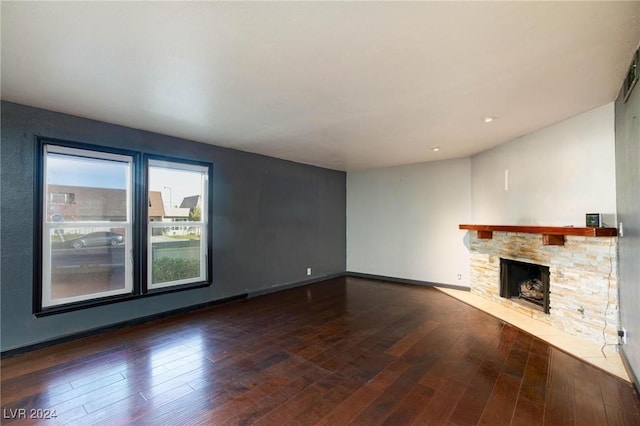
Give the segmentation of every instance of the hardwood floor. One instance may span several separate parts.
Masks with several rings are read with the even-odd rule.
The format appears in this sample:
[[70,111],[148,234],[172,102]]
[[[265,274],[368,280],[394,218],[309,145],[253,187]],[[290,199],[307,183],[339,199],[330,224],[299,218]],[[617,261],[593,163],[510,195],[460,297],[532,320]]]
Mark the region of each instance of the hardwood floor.
[[[640,425],[640,401],[632,386],[555,348],[499,320],[431,288],[386,283],[353,278],[340,278],[171,318],[63,344],[2,360],[2,424],[56,424],[215,425],[558,425]],[[37,420],[29,417],[56,413],[56,418]]]

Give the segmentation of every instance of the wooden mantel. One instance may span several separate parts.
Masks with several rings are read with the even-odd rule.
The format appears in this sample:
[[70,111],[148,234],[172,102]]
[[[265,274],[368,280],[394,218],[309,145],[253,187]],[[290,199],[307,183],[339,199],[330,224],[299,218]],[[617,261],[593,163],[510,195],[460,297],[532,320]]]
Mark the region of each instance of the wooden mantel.
[[564,238],[566,235],[573,236],[598,237],[610,237],[617,236],[617,228],[611,228],[563,227],[535,226],[519,226],[497,225],[480,225],[460,224],[458,229],[473,230],[477,231],[478,239],[492,239],[494,232],[530,233],[542,235],[543,241],[543,245],[564,245]]

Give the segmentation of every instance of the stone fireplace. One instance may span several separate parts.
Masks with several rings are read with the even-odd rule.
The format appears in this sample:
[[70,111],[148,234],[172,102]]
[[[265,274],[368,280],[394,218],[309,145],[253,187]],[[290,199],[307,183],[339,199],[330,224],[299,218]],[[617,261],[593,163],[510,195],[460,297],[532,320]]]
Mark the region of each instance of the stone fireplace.
[[[617,239],[614,228],[611,235],[570,235],[586,228],[543,228],[565,230],[567,235],[553,235],[549,238],[541,232],[533,232],[539,227],[492,227],[491,231],[479,229],[480,225],[460,225],[461,229],[470,229],[471,272],[470,281],[471,292],[576,336],[603,346],[612,351],[617,349],[617,331],[619,323],[617,277]],[[507,264],[515,265],[514,279],[501,288],[501,282],[509,268]],[[540,287],[537,279],[546,293],[541,304],[539,298]],[[504,233],[494,228],[507,229]],[[522,297],[522,288],[528,294]],[[530,296],[535,300],[523,300]],[[535,271],[542,271],[539,277]],[[515,232],[523,228],[525,232]]]

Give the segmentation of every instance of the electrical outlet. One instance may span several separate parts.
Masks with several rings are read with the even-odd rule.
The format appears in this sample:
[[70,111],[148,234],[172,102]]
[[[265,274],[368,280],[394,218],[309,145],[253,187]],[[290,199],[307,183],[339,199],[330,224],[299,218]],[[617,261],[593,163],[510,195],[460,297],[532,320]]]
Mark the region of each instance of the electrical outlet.
[[309,268],[307,268],[307,276],[310,276],[312,274],[312,270],[309,266]]
[[457,274],[457,279],[460,280],[462,279],[462,274]]
[[623,230],[623,224],[621,221],[619,224],[619,236],[622,237],[623,237],[624,233]]
[[620,344],[625,345],[627,344],[627,329],[623,327],[622,328],[621,330],[618,330],[618,336],[620,339]]

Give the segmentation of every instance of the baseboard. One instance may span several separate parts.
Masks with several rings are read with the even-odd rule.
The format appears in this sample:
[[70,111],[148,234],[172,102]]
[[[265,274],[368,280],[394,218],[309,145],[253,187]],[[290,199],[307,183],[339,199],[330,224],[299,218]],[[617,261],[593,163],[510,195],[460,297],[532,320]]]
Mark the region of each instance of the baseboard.
[[313,278],[294,282],[281,285],[277,285],[267,288],[255,290],[248,293],[248,297],[250,298],[268,294],[292,288],[298,287],[342,277],[346,275],[343,271],[342,273],[331,274]]
[[464,291],[470,291],[470,288],[466,287],[451,285],[452,284],[437,283],[425,281],[392,277],[379,275],[362,273],[356,272],[347,272],[343,275],[359,278],[400,283],[405,284],[425,286],[435,287],[448,288]]
[[61,337],[17,348],[4,351],[0,353],[0,359],[4,359],[39,349],[83,338],[91,337],[97,335],[121,329],[127,327],[138,325],[153,321],[191,312],[197,310],[244,299],[248,297],[247,293],[239,295],[176,309],[125,321],[75,333]]
[[636,394],[638,394],[640,387],[640,383],[636,375],[631,366],[624,350],[624,346],[620,346],[619,351],[620,357],[627,373],[629,376],[636,390]]

